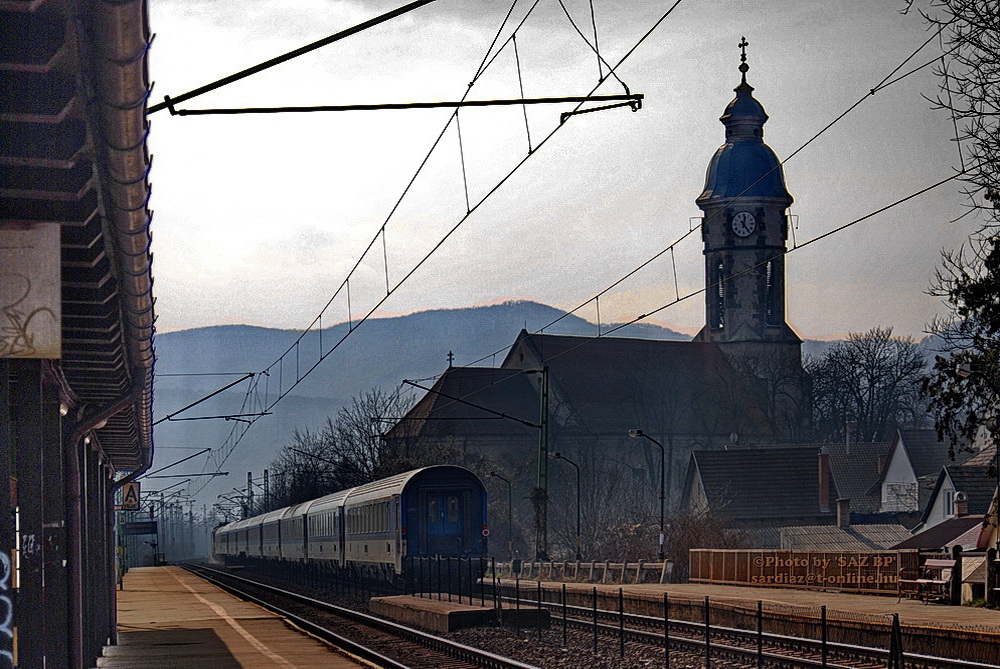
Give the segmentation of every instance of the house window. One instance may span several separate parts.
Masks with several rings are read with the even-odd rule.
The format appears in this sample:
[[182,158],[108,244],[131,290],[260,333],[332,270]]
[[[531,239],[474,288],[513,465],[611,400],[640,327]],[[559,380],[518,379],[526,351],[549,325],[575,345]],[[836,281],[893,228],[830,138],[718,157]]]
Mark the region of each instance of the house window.
[[955,491],[946,491],[944,498],[944,515],[947,517],[951,517],[955,515],[954,500]]

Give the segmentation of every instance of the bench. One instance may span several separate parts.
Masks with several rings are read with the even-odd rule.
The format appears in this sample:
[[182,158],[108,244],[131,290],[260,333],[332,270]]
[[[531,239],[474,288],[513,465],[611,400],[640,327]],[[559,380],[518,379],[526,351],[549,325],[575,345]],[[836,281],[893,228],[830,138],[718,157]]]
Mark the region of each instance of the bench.
[[918,599],[926,603],[933,601],[951,602],[952,572],[957,564],[955,559],[928,559],[918,568],[905,568],[900,570],[897,581],[898,593],[897,601],[903,597]]

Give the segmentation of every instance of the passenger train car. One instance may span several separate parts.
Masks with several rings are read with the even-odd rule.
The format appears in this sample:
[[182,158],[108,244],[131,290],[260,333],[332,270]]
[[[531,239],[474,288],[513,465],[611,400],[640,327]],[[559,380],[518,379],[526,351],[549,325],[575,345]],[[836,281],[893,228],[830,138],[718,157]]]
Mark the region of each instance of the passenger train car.
[[407,472],[313,500],[221,526],[214,531],[214,554],[222,560],[253,559],[305,562],[339,568],[354,568],[363,572],[392,572],[398,575],[403,573],[406,558],[411,556],[480,558],[486,555],[486,490],[480,479],[468,469],[455,466],[431,466]]

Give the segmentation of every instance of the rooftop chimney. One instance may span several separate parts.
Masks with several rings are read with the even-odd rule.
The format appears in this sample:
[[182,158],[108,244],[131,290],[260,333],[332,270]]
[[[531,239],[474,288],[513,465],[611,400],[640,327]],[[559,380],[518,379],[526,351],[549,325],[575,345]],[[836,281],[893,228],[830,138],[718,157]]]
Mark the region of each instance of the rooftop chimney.
[[820,512],[830,512],[830,507],[829,474],[830,470],[829,459],[829,453],[826,447],[824,446],[820,448],[819,454],[818,483]]
[[966,493],[959,491],[954,494],[954,505],[955,517],[962,517],[968,515],[968,498]]
[[877,474],[880,475],[882,474],[885,468],[886,464],[886,458],[882,455],[877,456]]
[[836,499],[837,511],[837,527],[844,529],[850,528],[851,522],[850,499],[844,498]]

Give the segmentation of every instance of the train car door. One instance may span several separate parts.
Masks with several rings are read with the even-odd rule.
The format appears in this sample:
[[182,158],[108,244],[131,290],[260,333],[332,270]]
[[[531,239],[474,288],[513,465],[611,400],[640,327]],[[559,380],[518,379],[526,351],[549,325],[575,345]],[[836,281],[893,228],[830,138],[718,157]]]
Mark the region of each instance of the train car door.
[[460,555],[463,551],[463,524],[465,502],[461,491],[445,492],[428,491],[422,494],[421,507],[425,521],[425,553],[431,555]]

